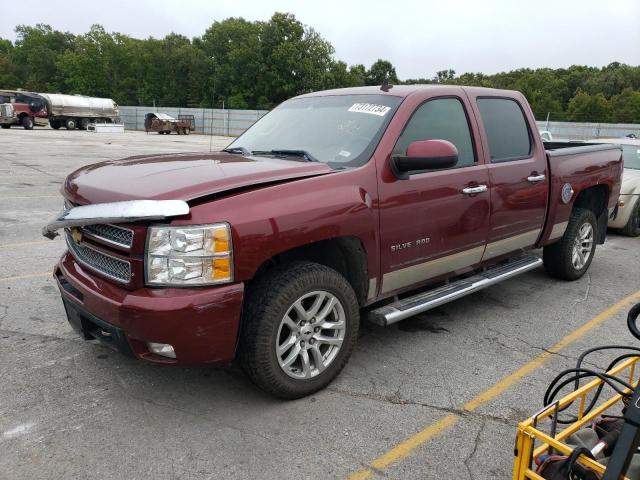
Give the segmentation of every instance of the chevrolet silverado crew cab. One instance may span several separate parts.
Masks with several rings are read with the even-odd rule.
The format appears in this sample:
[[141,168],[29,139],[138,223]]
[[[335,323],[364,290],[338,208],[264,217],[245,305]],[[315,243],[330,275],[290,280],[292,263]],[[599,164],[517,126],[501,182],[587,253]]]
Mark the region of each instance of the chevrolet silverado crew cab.
[[[571,281],[581,277],[593,261],[596,245],[604,242],[609,215],[615,215],[623,163],[619,145],[543,144],[527,101],[519,92],[454,86],[385,86],[343,89],[305,94],[282,103],[221,152],[150,155],[89,165],[69,175],[62,188],[66,209],[43,229],[46,237],[63,230],[68,248],[54,271],[70,324],[86,339],[99,341],[129,355],[160,364],[226,364],[237,358],[250,379],[267,392],[285,398],[303,397],[327,385],[345,365],[356,343],[361,316],[386,326],[544,264],[550,276]],[[542,258],[531,252],[542,247]]]

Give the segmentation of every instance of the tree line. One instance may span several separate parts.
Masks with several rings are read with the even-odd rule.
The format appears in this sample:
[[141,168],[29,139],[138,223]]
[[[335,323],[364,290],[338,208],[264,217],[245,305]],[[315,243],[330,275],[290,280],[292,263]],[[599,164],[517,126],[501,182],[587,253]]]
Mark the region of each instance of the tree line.
[[457,74],[452,70],[439,71],[434,77],[399,80],[391,61],[379,59],[368,68],[361,64],[349,65],[335,58],[333,46],[314,29],[303,24],[291,14],[277,12],[267,21],[248,21],[242,18],[231,18],[214,22],[201,36],[191,39],[173,32],[163,38],[137,39],[124,34],[107,32],[101,25],[94,25],[86,34],[78,35],[56,30],[45,24],[16,26],[16,42],[0,38],[0,88],[9,89],[21,88],[29,91],[73,93],[112,98],[121,105],[156,105],[160,107],[218,107],[268,109],[293,96],[310,91],[344,87],[381,84],[388,73],[392,83],[458,84],[521,90],[528,99],[537,119],[579,121],[640,123],[640,67],[614,62],[602,68],[583,66],[555,69],[521,69],[489,75],[478,73]]

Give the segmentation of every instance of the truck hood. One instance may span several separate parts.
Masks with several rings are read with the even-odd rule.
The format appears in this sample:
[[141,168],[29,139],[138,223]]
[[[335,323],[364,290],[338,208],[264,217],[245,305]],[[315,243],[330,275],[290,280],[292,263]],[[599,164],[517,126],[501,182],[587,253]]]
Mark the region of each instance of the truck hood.
[[63,195],[71,202],[82,205],[89,204],[141,199],[160,200],[193,200],[209,195],[274,182],[287,181],[334,172],[326,164],[260,157],[243,156],[221,152],[199,153],[169,154],[131,157],[126,159],[98,163],[81,168],[67,177],[63,189]]

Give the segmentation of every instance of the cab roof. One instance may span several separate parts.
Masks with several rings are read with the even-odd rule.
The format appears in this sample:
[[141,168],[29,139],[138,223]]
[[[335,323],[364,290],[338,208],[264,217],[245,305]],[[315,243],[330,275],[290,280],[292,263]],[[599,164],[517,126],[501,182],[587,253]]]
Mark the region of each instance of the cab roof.
[[469,91],[480,92],[489,96],[513,96],[520,93],[513,90],[504,90],[481,87],[474,87],[455,85],[429,84],[416,84],[412,85],[395,85],[387,91],[383,91],[379,85],[374,86],[354,87],[327,90],[314,92],[300,95],[294,98],[304,98],[318,96],[347,95],[386,95],[400,97],[407,97],[413,94],[431,90],[436,91],[440,90],[444,92],[461,91]]

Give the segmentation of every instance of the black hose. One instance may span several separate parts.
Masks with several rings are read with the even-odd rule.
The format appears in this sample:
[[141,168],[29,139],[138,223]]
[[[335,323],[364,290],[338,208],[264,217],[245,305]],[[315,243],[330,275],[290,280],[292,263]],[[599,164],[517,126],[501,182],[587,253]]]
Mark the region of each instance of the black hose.
[[[577,359],[576,368],[565,370],[555,377],[549,385],[543,399],[544,406],[549,406],[563,388],[573,382],[574,386],[574,391],[580,388],[580,380],[584,378],[600,378],[603,383],[599,385],[588,405],[584,409],[583,415],[588,414],[595,406],[601,394],[605,383],[624,398],[632,395],[620,389],[616,384],[617,383],[632,391],[634,387],[626,382],[614,376],[605,373],[613,368],[620,362],[628,358],[640,357],[640,348],[632,346],[618,345],[606,345],[585,350]],[[594,370],[582,368],[582,363],[588,355],[597,351],[619,349],[639,353],[626,353],[615,358],[609,365],[604,372],[598,372]],[[634,337],[640,340],[640,330],[637,325],[637,320],[640,315],[640,303],[630,309],[627,319],[627,326]],[[555,418],[557,422],[563,424],[575,423],[578,417],[571,417],[566,419]],[[567,405],[558,410],[558,413],[566,410],[571,405]],[[563,378],[571,374],[575,375],[563,380]]]

